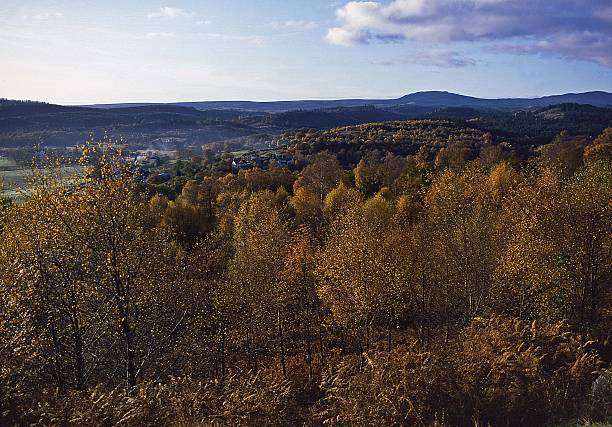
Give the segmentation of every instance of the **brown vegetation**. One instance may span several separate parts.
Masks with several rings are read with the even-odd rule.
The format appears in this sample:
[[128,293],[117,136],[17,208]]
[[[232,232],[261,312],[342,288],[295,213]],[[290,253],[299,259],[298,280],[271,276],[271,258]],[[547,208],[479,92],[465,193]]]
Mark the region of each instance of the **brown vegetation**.
[[611,280],[612,172],[609,155],[610,131],[592,141],[563,135],[526,163],[505,155],[428,157],[422,152],[407,156],[371,151],[350,171],[343,170],[332,154],[317,154],[300,174],[283,169],[240,171],[237,175],[205,176],[188,182],[174,201],[157,194],[147,199],[120,154],[106,144],[88,146],[82,156],[83,175],[70,181],[41,173],[32,184],[31,195],[21,204],[0,208],[0,425],[357,425],[541,425],[578,417],[604,421],[610,417],[609,369],[612,304]]

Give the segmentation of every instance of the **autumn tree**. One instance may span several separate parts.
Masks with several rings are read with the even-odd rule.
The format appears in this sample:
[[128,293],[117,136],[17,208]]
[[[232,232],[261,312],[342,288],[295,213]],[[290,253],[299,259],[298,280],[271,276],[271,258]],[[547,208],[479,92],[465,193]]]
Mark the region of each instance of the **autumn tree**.
[[[190,180],[184,185],[180,195],[173,201],[167,201],[161,217],[163,224],[169,227],[176,236],[178,241],[185,247],[190,248],[208,232],[212,229],[214,220],[213,204],[214,194],[212,186],[214,184],[208,180],[205,182],[199,183],[194,180]],[[157,196],[151,202],[153,208],[163,203]]]
[[585,163],[590,163],[602,160],[608,161],[608,162],[612,161],[612,128],[606,128],[593,142],[585,147],[583,156]]
[[181,306],[184,298],[189,299],[189,288],[173,296],[173,287],[179,283],[176,266],[181,265],[180,254],[173,247],[169,237],[150,217],[149,206],[132,178],[130,166],[109,142],[85,147],[81,161],[82,173],[71,181],[42,176],[26,203],[9,212],[9,231],[3,243],[14,252],[10,265],[16,267],[2,274],[3,286],[22,286],[20,296],[33,295],[21,301],[32,315],[30,322],[44,332],[37,341],[51,349],[54,375],[59,386],[84,388],[89,380],[123,378],[129,388],[163,357],[168,360],[189,316],[189,305]]
[[272,338],[278,331],[278,339],[281,340],[282,327],[278,327],[279,294],[278,277],[282,268],[289,239],[289,233],[276,206],[275,195],[267,190],[254,194],[243,203],[235,219],[233,239],[234,255],[230,263],[228,272],[229,282],[226,290],[228,294],[224,301],[233,307],[235,315],[240,317],[240,321],[236,325],[238,336],[245,339],[249,365],[257,367],[257,357],[261,347],[266,350],[273,348]]
[[558,195],[561,191],[561,180],[559,174],[549,169],[540,174],[534,172],[523,181],[512,193],[504,205],[501,220],[507,228],[507,245],[501,256],[501,260],[496,273],[496,304],[499,311],[524,319],[531,319],[537,317],[562,318],[570,314],[565,311],[570,307],[567,273],[563,259],[558,257],[557,242],[559,242],[559,232],[554,214],[558,211]]
[[322,352],[321,321],[320,304],[317,293],[317,280],[315,274],[315,251],[313,247],[313,237],[307,227],[301,226],[295,231],[284,263],[284,267],[280,274],[280,287],[281,313],[286,325],[285,330],[291,334],[292,341],[302,341],[309,369],[309,377],[312,381],[312,371],[313,349],[315,338],[319,338],[320,351]]
[[485,144],[480,150],[477,161],[486,168],[491,168],[502,162],[512,162],[515,158],[515,154],[511,144],[507,142],[502,142],[498,144]]
[[30,345],[31,354],[41,355],[46,353],[53,355],[40,365],[41,375],[49,375],[60,391],[69,388],[84,389],[93,369],[93,362],[86,354],[98,353],[87,344],[96,339],[88,331],[103,335],[101,321],[109,307],[89,285],[87,271],[90,262],[82,251],[81,242],[71,239],[68,235],[65,221],[76,212],[65,208],[60,217],[55,214],[55,206],[65,203],[70,196],[66,194],[70,189],[61,183],[58,169],[49,168],[51,172],[37,171],[31,183],[31,193],[26,201],[7,212],[6,223],[6,232],[3,238],[4,253],[2,279],[4,289],[13,289],[12,305],[27,315],[24,320],[28,322],[32,335]]
[[583,325],[592,326],[598,322],[601,310],[607,304],[610,291],[610,283],[612,279],[612,269],[609,261],[612,255],[612,207],[610,203],[612,199],[612,165],[609,161],[588,165],[585,169],[578,171],[568,183],[561,196],[560,205],[562,207],[557,218],[562,224],[562,254],[568,259],[578,293],[577,321]]
[[363,197],[361,193],[353,188],[348,186],[341,182],[338,186],[329,192],[324,201],[323,211],[327,222],[330,225],[339,217],[344,215],[356,206],[361,204]]
[[378,153],[370,152],[365,155],[359,162],[357,166],[354,170],[355,183],[355,187],[367,197],[371,196],[383,187],[383,174],[378,157]]
[[399,243],[399,234],[393,223],[394,214],[393,206],[379,194],[362,204],[358,204],[345,212],[332,224],[330,237],[320,254],[317,269],[320,285],[318,291],[320,298],[330,308],[333,321],[355,334],[359,348],[368,348],[370,344],[370,329],[372,325],[390,328],[397,322],[398,312],[398,304],[401,305],[404,282],[401,265],[398,261],[396,247]]
[[598,325],[602,311],[607,304],[609,290],[607,285],[610,273],[607,260],[610,256],[609,230],[611,225],[610,208],[610,163],[603,161],[588,164],[569,179],[565,179],[555,170],[546,169],[522,183],[508,201],[504,209],[505,222],[508,227],[508,246],[502,257],[498,272],[500,292],[500,309],[522,318],[534,318],[567,319],[584,328]]
[[449,320],[454,319],[466,323],[483,311],[489,297],[493,273],[496,267],[500,240],[496,231],[496,212],[487,183],[487,176],[474,165],[461,172],[448,170],[434,181],[425,199],[427,219],[430,225],[431,237],[435,247],[434,252],[437,266],[433,274],[437,274],[447,290],[448,300],[447,306]]
[[586,138],[578,136],[574,137],[563,131],[550,143],[537,148],[538,154],[537,163],[543,167],[556,169],[565,177],[571,176],[582,164],[584,151],[588,142]]

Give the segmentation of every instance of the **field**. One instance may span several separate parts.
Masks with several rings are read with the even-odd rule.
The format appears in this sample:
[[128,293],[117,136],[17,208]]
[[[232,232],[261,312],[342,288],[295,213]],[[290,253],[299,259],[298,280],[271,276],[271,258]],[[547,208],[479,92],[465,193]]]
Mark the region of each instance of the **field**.
[[[0,197],[7,198],[13,200],[18,200],[24,197],[28,191],[28,183],[32,176],[32,169],[18,166],[15,162],[5,157],[0,157]],[[68,177],[78,173],[79,167],[75,166],[65,166],[61,168],[61,176]]]

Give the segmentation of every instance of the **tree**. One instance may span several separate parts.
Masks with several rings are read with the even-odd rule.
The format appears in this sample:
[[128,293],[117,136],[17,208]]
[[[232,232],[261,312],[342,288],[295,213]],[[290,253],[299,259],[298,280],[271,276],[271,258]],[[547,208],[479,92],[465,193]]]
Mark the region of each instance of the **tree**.
[[610,256],[610,244],[609,231],[612,221],[609,203],[611,195],[611,180],[609,163],[604,161],[589,164],[568,180],[564,180],[556,171],[544,170],[537,176],[521,184],[506,205],[504,214],[505,222],[509,224],[507,248],[498,269],[500,296],[507,297],[499,303],[505,311],[521,318],[548,318],[554,320],[568,319],[574,324],[584,328],[596,327],[606,305],[609,291],[610,271],[607,260]]
[[[162,223],[171,229],[173,233],[177,236],[177,240],[186,248],[190,248],[194,246],[196,242],[212,229],[214,220],[213,203],[213,191],[211,182],[199,183],[194,180],[189,180],[183,187],[181,194],[173,201],[165,202],[166,206],[162,215]],[[159,206],[162,202],[157,198],[151,202],[152,207]]]
[[31,315],[29,319],[34,329],[49,339],[35,341],[51,348],[54,376],[59,387],[85,388],[88,379],[111,380],[116,376],[123,377],[128,388],[133,387],[146,370],[163,358],[168,360],[189,316],[189,288],[176,293],[174,287],[180,285],[176,275],[181,256],[171,244],[170,236],[155,224],[146,201],[132,178],[130,166],[106,140],[105,144],[86,146],[81,161],[83,174],[68,181],[41,172],[26,203],[9,211],[8,231],[4,239],[5,246],[12,248],[14,272],[6,270],[2,276],[4,287],[21,286],[22,303]]
[[487,176],[473,165],[462,172],[446,171],[434,181],[425,199],[428,227],[431,232],[436,262],[436,273],[442,282],[448,289],[448,298],[449,320],[454,317],[466,324],[482,311],[489,297],[493,273],[497,263],[497,252],[501,249],[496,226],[496,211],[488,187]]
[[305,187],[301,185],[302,180],[298,179],[294,188],[294,195],[290,198],[289,203],[295,213],[295,219],[298,224],[306,224],[316,231],[317,227],[321,224],[322,216],[322,209],[319,195],[310,191]]
[[490,171],[488,178],[488,191],[490,192],[494,202],[495,202],[500,208],[506,198],[510,196],[513,191],[517,188],[521,181],[520,174],[508,163],[504,161],[493,166]]
[[558,174],[546,169],[541,175],[530,176],[515,189],[504,205],[501,220],[507,227],[507,244],[496,272],[496,299],[495,304],[500,312],[509,314],[526,320],[552,313],[556,304],[562,307],[567,305],[560,292],[555,296],[554,291],[560,291],[564,286],[564,277],[555,256],[556,227],[554,226],[555,196],[560,190],[560,180]]
[[274,194],[268,191],[263,191],[254,194],[243,203],[235,219],[233,239],[234,255],[229,266],[228,276],[230,282],[227,288],[228,296],[224,299],[235,308],[237,314],[241,313],[242,321],[237,324],[239,335],[245,338],[249,365],[257,367],[257,358],[260,344],[268,351],[270,337],[274,336],[278,320],[279,298],[278,276],[282,266],[289,237],[289,233],[276,206]]
[[441,171],[447,168],[455,169],[455,170],[463,168],[469,161],[475,159],[475,149],[462,140],[457,141],[449,141],[449,144],[439,150],[434,162],[434,166],[437,170]]
[[[54,218],[49,206],[49,201],[63,197],[57,190],[49,190],[41,186],[33,190],[32,194],[24,204],[15,207],[8,213],[6,221],[7,230],[3,238],[3,289],[13,291],[12,307],[27,315],[23,318],[29,325],[30,335],[30,351],[39,357],[47,353],[51,355],[47,363],[41,362],[40,375],[44,377],[48,375],[60,390],[71,388],[83,390],[86,386],[86,378],[91,367],[84,355],[91,350],[85,347],[85,341],[92,338],[84,333],[89,329],[99,329],[98,319],[86,310],[88,304],[98,302],[101,314],[105,311],[105,304],[96,299],[87,285],[84,269],[87,262],[74,241],[65,239],[62,225]],[[46,233],[39,233],[42,228]]]
[[379,194],[362,204],[358,204],[347,210],[332,224],[330,237],[318,257],[317,274],[320,285],[318,291],[320,299],[330,308],[333,321],[344,328],[355,333],[358,347],[362,349],[370,347],[370,329],[372,325],[382,326],[389,329],[397,322],[398,313],[397,308],[402,300],[401,295],[405,282],[401,264],[398,259],[396,247],[400,242],[398,230],[395,225],[393,206]]
[[571,137],[567,132],[563,131],[554,139],[552,143],[538,147],[537,151],[539,155],[537,159],[538,164],[543,167],[556,169],[565,177],[569,177],[582,165],[583,159],[583,154],[588,142],[585,137]]
[[381,189],[383,184],[383,177],[380,169],[377,165],[378,161],[375,153],[369,153],[360,160],[357,166],[354,170],[355,182],[355,186],[364,196],[369,197],[371,196]]
[[341,182],[336,188],[329,192],[324,201],[324,214],[327,221],[330,224],[337,218],[343,215],[357,205],[361,204],[363,196],[356,190],[348,186]]
[[[313,238],[307,226],[301,226],[294,233],[291,244],[284,262],[284,267],[280,274],[280,293],[282,317],[285,321],[285,329],[290,332],[293,339],[304,343],[309,371],[309,379],[311,382],[313,376],[312,357],[312,347],[318,324],[320,328],[321,317],[320,304],[317,293],[317,280],[315,274],[315,252],[312,246]],[[320,350],[322,355],[322,346],[320,329],[318,330]]]
[[507,142],[503,142],[494,145],[492,144],[486,144],[481,149],[477,160],[485,167],[489,169],[502,162],[507,162],[514,159],[514,152],[511,145]]
[[612,128],[606,128],[592,143],[586,146],[583,155],[585,163],[590,163],[603,160],[610,162],[612,159]]
[[561,195],[557,220],[561,223],[563,253],[570,263],[579,297],[577,315],[579,324],[591,327],[598,322],[601,309],[606,305],[610,291],[610,283],[612,279],[612,269],[609,262],[612,254],[612,237],[610,233],[612,226],[612,207],[609,202],[612,198],[612,163],[604,161],[590,165],[576,173],[568,183]]
[[323,201],[328,192],[338,184],[344,175],[344,171],[333,154],[325,152],[314,155],[309,165],[305,167],[301,174],[302,180],[302,186],[312,193],[317,194],[321,205],[323,205]]

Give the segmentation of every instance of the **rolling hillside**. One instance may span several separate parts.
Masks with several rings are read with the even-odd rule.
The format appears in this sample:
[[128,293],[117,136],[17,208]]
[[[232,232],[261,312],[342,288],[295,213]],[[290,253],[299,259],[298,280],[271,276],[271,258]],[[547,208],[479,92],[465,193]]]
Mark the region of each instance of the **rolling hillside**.
[[[572,93],[534,98],[510,98],[490,99],[478,98],[441,91],[427,91],[409,94],[396,99],[353,99],[331,100],[305,100],[268,102],[234,101],[177,102],[170,105],[191,107],[201,110],[232,109],[261,112],[280,112],[287,111],[371,106],[383,108],[388,108],[406,105],[411,105],[429,107],[473,107],[493,109],[521,109],[546,106],[564,103],[586,104],[603,107],[612,107],[612,94],[607,92],[599,91],[580,93]],[[133,106],[160,105],[159,104],[136,103],[138,104],[97,104],[87,106],[94,108],[112,109]]]
[[[388,122],[416,119],[448,120],[465,126],[503,135],[506,139],[536,145],[545,143],[564,129],[571,134],[593,136],[612,125],[612,109],[580,104],[566,104],[510,110],[493,109],[475,106],[426,106],[407,103],[387,107],[377,106],[343,107],[293,110],[274,113],[224,109],[204,110],[178,105],[148,105],[106,109],[100,108],[68,107],[41,103],[0,100],[0,148],[30,147],[39,143],[49,146],[68,146],[83,143],[92,132],[98,136],[106,132],[116,138],[122,138],[135,148],[169,143],[180,146],[200,146],[214,142],[237,141],[246,138],[271,141],[275,136],[291,130],[306,128],[322,130],[369,123]],[[438,102],[462,102],[453,94],[439,94]],[[422,94],[411,98],[418,102],[424,102]]]

